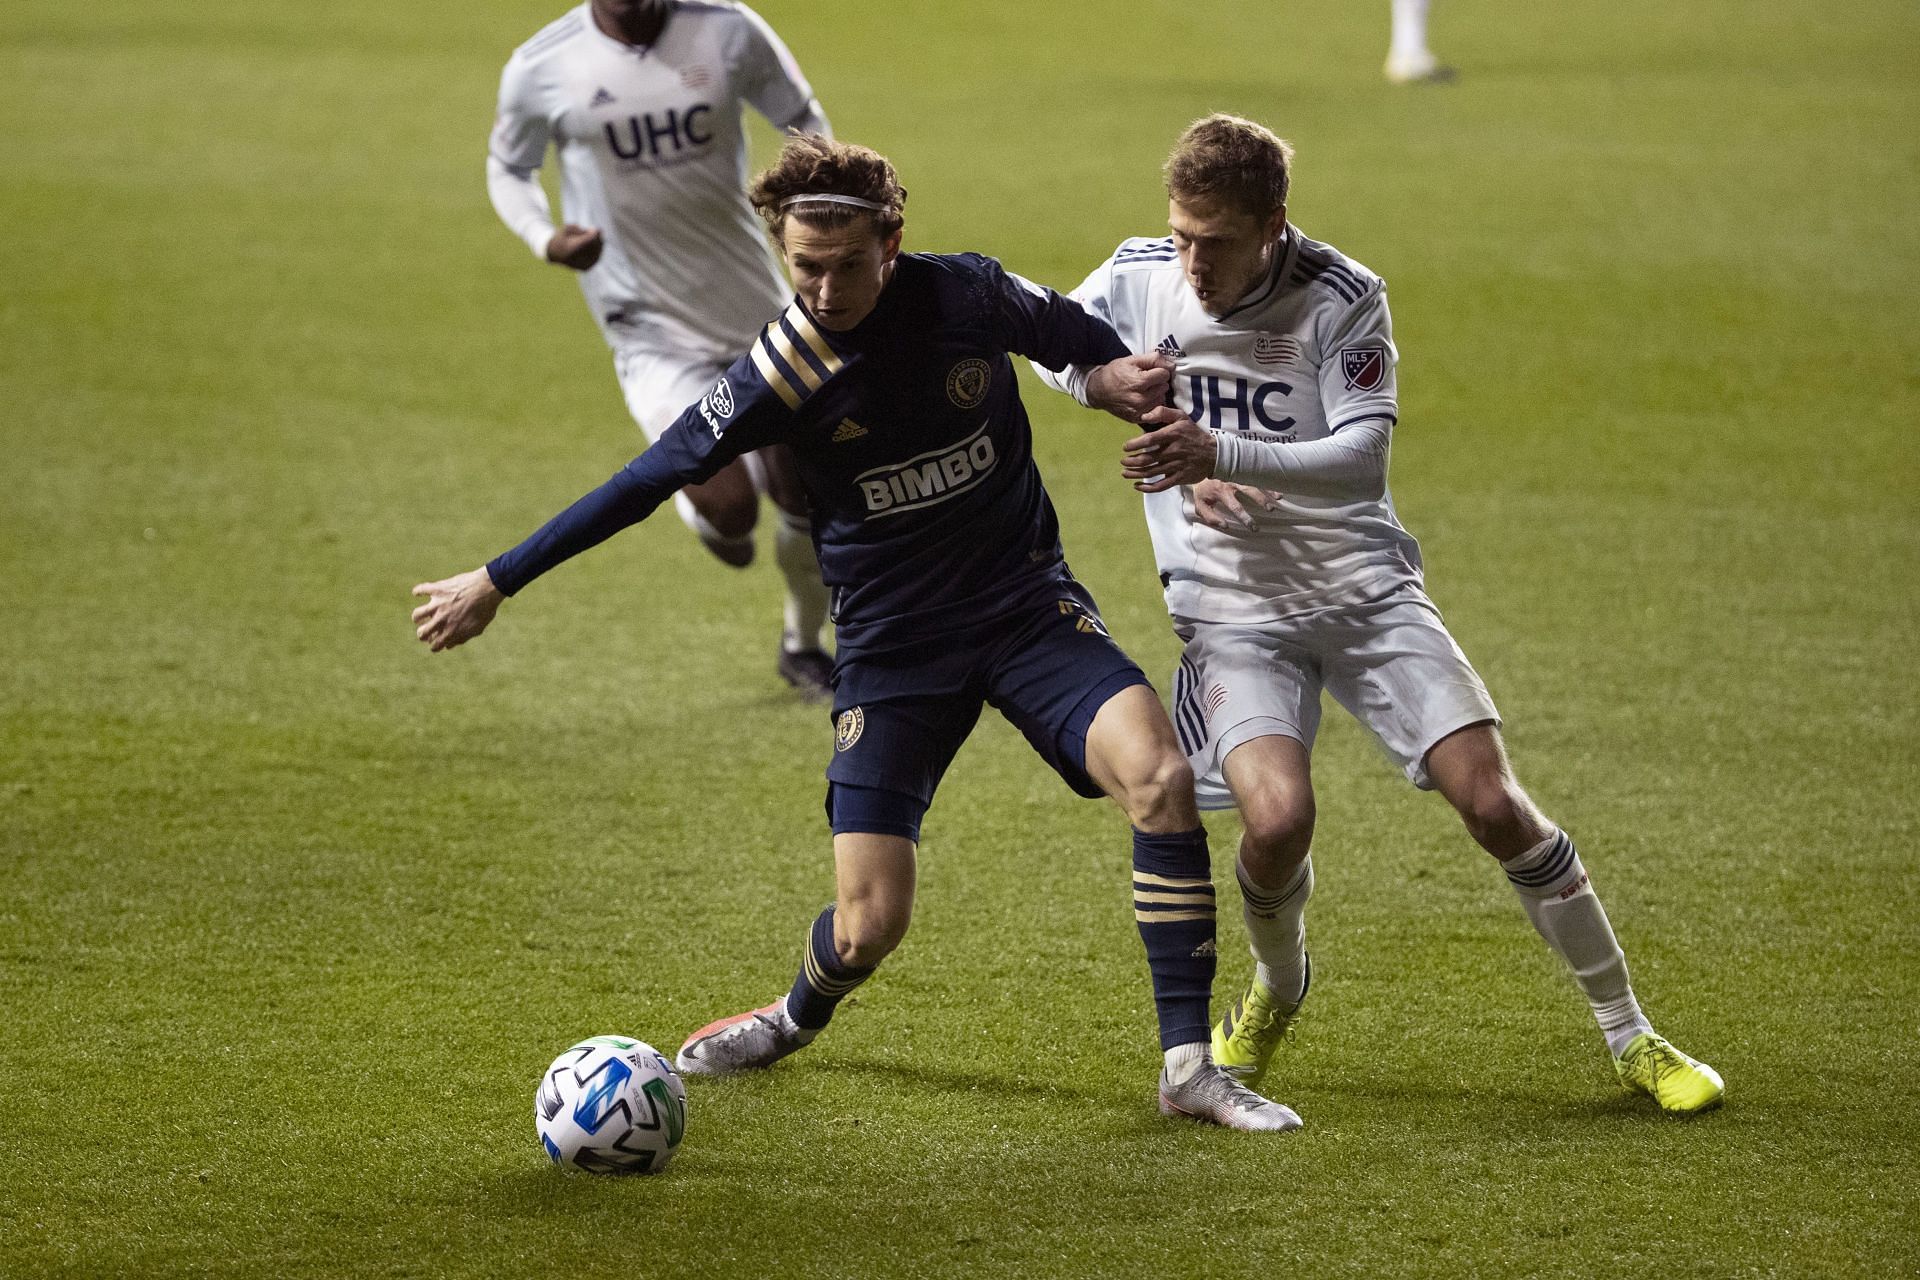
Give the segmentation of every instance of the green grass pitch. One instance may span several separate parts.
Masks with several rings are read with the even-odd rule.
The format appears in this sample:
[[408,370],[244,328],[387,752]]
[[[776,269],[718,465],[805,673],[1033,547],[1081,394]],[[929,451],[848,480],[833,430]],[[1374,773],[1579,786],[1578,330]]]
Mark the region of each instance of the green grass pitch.
[[[479,645],[433,658],[411,640],[409,586],[480,563],[622,463],[639,444],[572,281],[533,262],[487,207],[481,165],[499,65],[559,1],[286,4],[10,1],[0,13],[0,581],[0,1275],[1612,1276],[1911,1275],[1920,1267],[1920,893],[1915,892],[1920,495],[1920,13],[1900,0],[1554,4],[1440,0],[1433,38],[1464,76],[1441,91],[1384,86],[1385,0],[1080,4],[764,0],[845,135],[890,153],[910,190],[910,247],[980,250],[1069,288],[1121,238],[1163,226],[1156,166],[1181,125],[1212,108],[1257,116],[1299,145],[1294,220],[1389,278],[1403,363],[1394,495],[1428,556],[1431,589],[1502,706],[1522,780],[1582,844],[1657,1025],[1726,1074],[1730,1104],[1698,1122],[1670,1123],[1618,1094],[1584,1005],[1440,800],[1411,792],[1336,710],[1321,738],[1314,1000],[1275,1089],[1309,1124],[1282,1141],[1164,1122],[1152,1104],[1156,1050],[1117,814],[1073,799],[997,720],[965,748],[929,819],[914,933],[814,1049],[758,1079],[694,1084],[688,1141],[666,1177],[603,1181],[547,1168],[531,1130],[534,1079],[557,1051],[589,1033],[630,1032],[671,1050],[691,1027],[783,991],[831,876],[818,800],[831,727],[774,680],[775,571],[723,571],[668,517],[633,531],[527,591]],[[1028,397],[1071,558],[1121,640],[1157,675],[1173,658],[1136,501],[1117,478],[1120,429],[1032,386]],[[1237,910],[1222,911],[1222,996],[1246,971]],[[1214,827],[1224,903],[1235,827]]]

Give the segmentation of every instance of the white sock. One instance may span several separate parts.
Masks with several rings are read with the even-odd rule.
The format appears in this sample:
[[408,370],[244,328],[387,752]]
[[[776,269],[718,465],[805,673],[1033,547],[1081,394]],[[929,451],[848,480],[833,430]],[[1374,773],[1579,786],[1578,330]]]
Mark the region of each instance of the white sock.
[[787,653],[823,648],[821,633],[827,621],[829,609],[829,592],[821,581],[820,570],[810,534],[810,522],[804,517],[797,517],[776,508],[778,518],[775,533],[775,558],[785,581],[783,648]]
[[1393,0],[1390,53],[1396,56],[1417,56],[1427,51],[1427,23],[1429,0]]
[[1303,996],[1306,977],[1304,910],[1315,884],[1310,854],[1284,887],[1272,891],[1254,884],[1243,862],[1236,861],[1236,872],[1243,898],[1243,916],[1248,932],[1250,949],[1257,963],[1256,976],[1275,996],[1280,1005],[1296,1005]]
[[1652,1030],[1632,993],[1625,959],[1570,837],[1559,832],[1503,866],[1534,926],[1550,947],[1564,960],[1587,999],[1611,1052],[1617,1056],[1636,1035]]
[[801,1028],[790,1014],[787,998],[783,996],[778,1005],[775,1015],[783,1033],[794,1036],[800,1044],[809,1044],[819,1034],[820,1028]]
[[1165,1051],[1164,1056],[1165,1073],[1169,1084],[1177,1085],[1185,1081],[1201,1068],[1209,1059],[1209,1046],[1205,1040],[1174,1047]]

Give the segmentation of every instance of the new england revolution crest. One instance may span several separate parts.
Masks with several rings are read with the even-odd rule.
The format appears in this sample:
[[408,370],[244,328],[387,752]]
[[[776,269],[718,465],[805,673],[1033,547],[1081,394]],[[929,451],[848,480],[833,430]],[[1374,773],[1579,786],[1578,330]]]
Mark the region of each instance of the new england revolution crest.
[[946,382],[946,392],[951,402],[961,409],[970,410],[981,404],[987,396],[991,380],[991,368],[984,359],[970,358],[955,364],[949,372]]

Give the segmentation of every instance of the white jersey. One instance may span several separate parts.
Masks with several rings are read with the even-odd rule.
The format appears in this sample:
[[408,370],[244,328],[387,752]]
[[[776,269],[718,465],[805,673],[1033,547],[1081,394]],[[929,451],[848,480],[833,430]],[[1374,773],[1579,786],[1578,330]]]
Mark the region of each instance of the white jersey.
[[[613,346],[637,345],[728,360],[747,347],[789,298],[760,222],[745,195],[748,159],[741,108],[748,103],[777,127],[824,128],[809,85],[786,47],[761,18],[743,4],[674,0],[664,29],[653,46],[630,46],[600,31],[583,3],[517,48],[504,69],[489,154],[523,178],[539,167],[551,141],[562,165],[562,213],[568,222],[603,230],[605,252],[579,280],[592,312]],[[541,254],[549,227],[515,228]]]
[[[1397,416],[1394,349],[1383,281],[1328,245],[1309,240],[1289,225],[1270,272],[1229,315],[1209,316],[1187,282],[1171,239],[1129,239],[1072,296],[1111,323],[1134,353],[1164,352],[1176,361],[1173,403],[1201,426],[1222,435],[1221,458],[1265,459],[1263,485],[1284,494],[1278,513],[1259,513],[1255,530],[1220,532],[1195,521],[1189,488],[1146,495],[1147,518],[1169,610],[1178,621],[1252,624],[1380,599],[1406,584],[1421,585],[1419,545],[1398,522],[1385,483],[1386,448]],[[1322,462],[1366,440],[1364,478],[1356,481],[1344,461],[1332,469],[1345,477],[1334,483]],[[1079,396],[1087,371],[1039,372],[1051,385]],[[1253,481],[1254,475],[1217,469],[1221,478]]]

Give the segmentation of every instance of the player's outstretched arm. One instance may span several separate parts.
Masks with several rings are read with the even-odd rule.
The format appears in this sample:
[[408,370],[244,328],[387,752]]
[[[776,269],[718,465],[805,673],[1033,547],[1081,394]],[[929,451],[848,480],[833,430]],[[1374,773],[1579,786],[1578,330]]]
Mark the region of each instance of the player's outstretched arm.
[[1088,407],[1104,410],[1132,424],[1139,424],[1152,411],[1165,405],[1172,378],[1173,360],[1160,353],[1144,355],[1128,355],[1093,369],[1084,385]]
[[415,585],[413,595],[427,597],[427,602],[411,611],[417,637],[435,652],[460,645],[480,635],[492,621],[505,596],[494,584],[486,568],[482,567],[447,579]]

